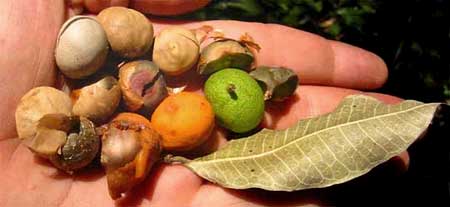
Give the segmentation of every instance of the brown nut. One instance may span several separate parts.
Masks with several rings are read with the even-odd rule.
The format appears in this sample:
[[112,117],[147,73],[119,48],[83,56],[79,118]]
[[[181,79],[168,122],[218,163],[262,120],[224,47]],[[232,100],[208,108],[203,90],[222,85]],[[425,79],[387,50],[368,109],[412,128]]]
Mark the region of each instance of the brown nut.
[[111,122],[103,133],[102,139],[101,162],[106,169],[108,186],[110,195],[113,199],[117,199],[130,190],[136,185],[144,180],[148,174],[153,164],[159,160],[161,152],[160,139],[160,135],[150,127],[150,123],[146,118],[137,114],[129,113],[121,113]]
[[96,133],[94,124],[86,118],[74,116],[70,117],[63,114],[47,114],[39,120],[35,136],[25,140],[25,144],[36,154],[51,161],[54,166],[70,174],[74,171],[82,168],[90,164],[95,157],[99,149],[100,141]]
[[69,78],[80,79],[88,76],[96,72],[105,62],[109,49],[109,47],[105,31],[99,23],[94,17],[86,16],[74,16],[65,22],[61,28],[58,37],[55,50],[55,55],[56,63],[61,72]]
[[58,113],[63,114],[69,116],[72,110],[72,103],[69,96],[63,92],[51,87],[37,87],[32,89],[23,96],[20,101],[16,109],[15,116],[17,133],[20,139],[32,137],[35,135],[38,122],[43,116],[47,114]]
[[169,75],[178,75],[192,68],[197,62],[199,55],[200,44],[193,32],[187,29],[180,27],[170,27],[163,30],[156,36],[153,51],[153,60],[160,68],[163,72]]
[[168,93],[165,80],[162,74],[156,65],[150,61],[142,60],[127,63],[120,68],[119,75],[119,83],[125,103],[126,107],[129,111],[138,112],[149,116],[163,99],[168,96]]
[[135,10],[122,7],[109,7],[109,8],[102,10],[97,17],[99,21],[105,30],[112,50],[121,56],[128,58],[133,58],[141,56],[148,52],[153,42],[153,25],[143,14]]
[[96,123],[101,123],[107,120],[115,111],[120,101],[121,97],[121,91],[117,81],[113,76],[108,76],[91,85],[73,91],[71,95],[74,100],[73,113],[74,115],[83,116]]

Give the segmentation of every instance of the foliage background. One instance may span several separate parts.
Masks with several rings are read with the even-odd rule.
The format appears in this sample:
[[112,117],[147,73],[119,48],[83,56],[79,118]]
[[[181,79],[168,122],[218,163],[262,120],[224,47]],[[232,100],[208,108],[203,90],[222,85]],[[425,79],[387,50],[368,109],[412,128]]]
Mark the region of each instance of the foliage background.
[[[282,24],[321,35],[327,38],[338,40],[369,50],[382,57],[389,68],[389,78],[387,84],[377,91],[409,99],[413,99],[428,102],[450,101],[450,5],[449,0],[296,0],[212,0],[212,3],[202,10],[176,18],[201,20],[214,19],[231,19]],[[335,188],[345,188],[333,197],[338,204],[346,206],[351,205],[360,205],[360,200],[366,205],[392,205],[399,204],[403,206],[426,204],[424,205],[450,206],[450,196],[449,192],[450,184],[450,159],[448,134],[448,127],[446,131],[436,132],[420,143],[410,148],[411,164],[407,173],[400,176],[381,175],[382,180],[369,188],[350,182],[350,184],[339,185]],[[362,180],[369,180],[377,173],[373,173]]]

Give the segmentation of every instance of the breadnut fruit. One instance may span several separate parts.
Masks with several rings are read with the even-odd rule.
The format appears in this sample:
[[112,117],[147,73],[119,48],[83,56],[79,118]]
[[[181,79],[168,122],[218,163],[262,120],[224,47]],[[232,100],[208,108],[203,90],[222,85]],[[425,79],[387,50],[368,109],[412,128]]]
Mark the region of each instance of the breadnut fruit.
[[194,66],[197,62],[199,55],[200,44],[195,35],[192,31],[181,27],[170,27],[163,30],[156,36],[153,51],[153,60],[160,68],[165,74],[172,75],[178,75],[188,70]]
[[119,85],[122,91],[126,109],[133,112],[138,112],[147,115],[151,114],[161,101],[168,96],[168,93],[165,80],[157,65],[150,61],[144,60],[139,60],[127,63],[121,66],[119,73]]
[[149,120],[142,116],[132,113],[119,113],[111,122],[103,133],[102,138],[101,162],[106,170],[106,174],[109,192],[110,196],[114,199],[119,199],[125,193],[141,182],[145,179],[154,163],[159,160],[161,152],[160,139],[160,135],[151,128]]
[[109,47],[106,34],[104,30],[94,17],[86,16],[74,16],[65,22],[59,32],[55,50],[55,55],[56,63],[61,72],[66,76],[73,79],[82,79],[96,72],[105,62],[109,49]]
[[168,97],[160,104],[152,115],[151,122],[153,129],[157,131],[162,137],[162,145],[164,150],[180,152],[186,152],[192,150],[206,142],[209,138],[214,128],[215,121],[214,112],[212,106],[203,95],[198,94],[194,92],[181,92]]
[[44,115],[49,114],[63,114],[69,116],[72,110],[72,104],[71,100],[69,96],[63,92],[51,87],[41,86],[43,87],[37,87],[32,89],[23,96],[20,101],[16,109],[15,114],[16,126],[18,137],[22,139],[27,138],[33,137],[35,135],[38,122]]
[[148,52],[152,45],[154,32],[152,23],[141,13],[135,10],[122,7],[109,7],[109,8],[102,10],[97,17],[99,21],[105,30],[109,42],[111,46],[111,49],[119,55],[126,58],[135,58],[143,55]]
[[101,123],[108,119],[115,111],[119,104],[121,97],[121,91],[118,82],[113,76],[108,76],[95,83],[76,90],[72,91],[71,96],[74,101],[73,110],[73,115],[83,116],[87,118],[96,123]]

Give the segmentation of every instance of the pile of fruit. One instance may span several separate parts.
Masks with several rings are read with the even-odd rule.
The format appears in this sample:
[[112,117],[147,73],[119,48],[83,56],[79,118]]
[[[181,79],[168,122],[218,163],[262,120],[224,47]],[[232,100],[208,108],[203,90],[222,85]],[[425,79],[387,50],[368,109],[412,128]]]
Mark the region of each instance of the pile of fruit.
[[[212,28],[204,27],[194,30],[181,27],[167,27],[154,37],[153,25],[144,15],[134,10],[122,7],[112,7],[101,11],[97,17],[87,16],[76,16],[66,21],[60,30],[55,49],[55,60],[60,71],[64,76],[64,87],[60,90],[50,87],[35,87],[23,96],[17,108],[15,116],[18,135],[34,154],[50,161],[54,166],[70,174],[87,166],[98,157],[106,171],[109,191],[112,198],[117,199],[146,178],[153,164],[159,160],[162,152],[166,151],[174,154],[194,151],[209,139],[217,124],[226,129],[235,133],[246,133],[258,127],[263,118],[265,101],[281,101],[293,94],[298,84],[298,78],[292,70],[279,67],[254,67],[254,55],[260,47],[246,34],[239,40],[229,39],[213,32]],[[183,87],[171,88],[168,80],[174,77],[181,77],[195,67],[197,76],[206,80],[203,93],[183,91]],[[201,45],[206,38],[215,40],[206,46]]]

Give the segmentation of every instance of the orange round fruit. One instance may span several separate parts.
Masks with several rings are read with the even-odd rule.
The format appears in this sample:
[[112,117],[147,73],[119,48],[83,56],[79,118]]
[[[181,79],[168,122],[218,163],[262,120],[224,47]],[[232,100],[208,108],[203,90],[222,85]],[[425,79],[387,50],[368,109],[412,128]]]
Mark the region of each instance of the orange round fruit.
[[199,94],[191,92],[182,92],[170,96],[163,100],[161,104],[156,109],[152,115],[151,120],[151,125],[162,137],[162,143],[163,149],[170,151],[189,151],[206,141],[210,135],[214,127],[214,113],[211,104],[207,101],[205,97]]

